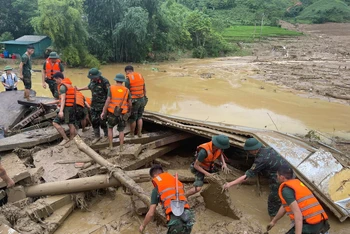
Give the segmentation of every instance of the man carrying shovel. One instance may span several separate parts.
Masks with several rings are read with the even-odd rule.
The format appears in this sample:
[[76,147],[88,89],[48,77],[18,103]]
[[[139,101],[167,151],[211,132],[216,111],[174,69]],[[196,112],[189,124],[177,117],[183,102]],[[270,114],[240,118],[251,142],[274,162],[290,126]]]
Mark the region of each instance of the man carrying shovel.
[[167,234],[187,234],[191,233],[194,222],[194,215],[191,210],[184,195],[184,187],[182,183],[178,180],[177,173],[176,177],[166,172],[164,172],[161,166],[156,164],[151,167],[150,171],[150,175],[152,178],[152,182],[154,186],[151,197],[151,203],[149,211],[148,211],[144,220],[139,229],[140,233],[142,233],[147,225],[152,219],[155,213],[157,204],[161,203],[167,218],[167,223],[168,229]]

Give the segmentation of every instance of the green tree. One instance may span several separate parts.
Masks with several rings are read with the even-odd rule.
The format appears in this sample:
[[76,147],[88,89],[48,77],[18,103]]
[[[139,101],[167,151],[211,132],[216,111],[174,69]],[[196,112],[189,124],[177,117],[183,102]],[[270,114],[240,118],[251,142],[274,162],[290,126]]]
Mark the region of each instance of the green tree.
[[89,67],[94,66],[99,66],[98,60],[88,53],[85,45],[87,38],[87,33],[85,24],[83,21],[83,0],[38,0],[39,6],[39,16],[33,18],[31,22],[34,28],[37,33],[47,35],[51,38],[56,49],[63,54],[62,59],[66,61],[71,66],[85,66]]

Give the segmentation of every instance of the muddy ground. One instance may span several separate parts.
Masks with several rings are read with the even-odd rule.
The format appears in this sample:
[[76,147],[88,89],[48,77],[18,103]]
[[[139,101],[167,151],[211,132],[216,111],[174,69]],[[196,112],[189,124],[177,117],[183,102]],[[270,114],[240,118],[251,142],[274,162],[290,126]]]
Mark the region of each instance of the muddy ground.
[[293,25],[282,21],[282,27],[292,30],[296,30],[304,33],[304,36],[298,37],[281,38],[269,39],[261,43],[255,43],[253,50],[255,55],[257,56],[256,63],[260,70],[255,78],[279,85],[298,90],[304,91],[306,97],[324,97],[328,99],[338,99],[339,102],[350,104],[350,24],[347,23],[341,24],[330,23],[317,25]]

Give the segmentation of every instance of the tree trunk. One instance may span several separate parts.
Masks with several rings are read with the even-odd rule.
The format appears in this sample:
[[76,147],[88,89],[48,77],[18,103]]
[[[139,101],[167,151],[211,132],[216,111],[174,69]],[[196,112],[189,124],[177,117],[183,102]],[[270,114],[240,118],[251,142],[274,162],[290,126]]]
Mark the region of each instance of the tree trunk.
[[[78,134],[74,139],[79,149],[85,153],[93,159],[99,164],[102,166],[106,167],[111,174],[123,185],[130,190],[130,192],[136,196],[149,207],[151,205],[149,196],[147,196],[143,189],[121,169],[117,167],[117,166],[110,163],[92,149],[87,145],[85,143],[80,137]],[[157,209],[156,214],[158,218],[166,224],[166,220],[164,214]]]

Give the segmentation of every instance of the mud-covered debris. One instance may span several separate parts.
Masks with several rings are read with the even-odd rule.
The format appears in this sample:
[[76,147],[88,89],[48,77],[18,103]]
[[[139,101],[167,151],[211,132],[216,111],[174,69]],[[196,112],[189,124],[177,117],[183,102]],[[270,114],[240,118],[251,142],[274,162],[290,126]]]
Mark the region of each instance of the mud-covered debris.
[[204,199],[206,208],[218,213],[222,215],[230,217],[234,219],[239,219],[243,216],[240,210],[233,205],[235,204],[232,203],[228,192],[222,189],[224,184],[226,183],[226,181],[220,177],[215,175],[208,177],[210,184],[201,191],[201,194]]

